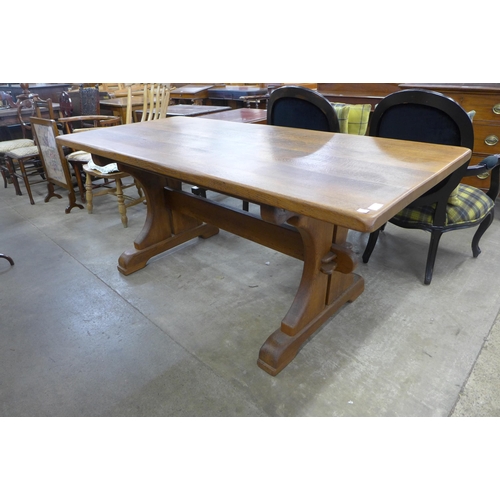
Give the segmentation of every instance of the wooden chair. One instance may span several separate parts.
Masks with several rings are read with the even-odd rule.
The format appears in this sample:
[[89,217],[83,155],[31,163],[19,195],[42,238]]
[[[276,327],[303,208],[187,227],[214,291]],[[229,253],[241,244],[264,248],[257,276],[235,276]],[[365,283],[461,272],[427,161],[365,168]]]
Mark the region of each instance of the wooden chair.
[[70,96],[68,92],[64,91],[60,94],[59,101],[60,118],[65,118],[69,117],[73,115],[73,104]]
[[[84,151],[74,151],[65,156],[66,161],[73,167],[83,201],[83,193],[85,192],[85,196],[88,214],[93,213],[93,200],[95,196],[99,196],[107,194],[111,194],[117,196],[118,208],[122,223],[125,228],[129,225],[126,210],[132,206],[145,201],[145,197],[141,185],[134,180],[130,182],[124,182],[124,179],[130,177],[129,175],[118,171],[116,164],[103,168],[98,166],[92,161],[91,154]],[[95,120],[96,128],[101,127],[113,126],[121,124],[121,118],[103,115],[97,117],[93,117]],[[138,197],[134,197],[124,194],[125,189],[136,187],[138,193]],[[85,191],[83,189],[83,184],[81,176],[81,172],[85,173]],[[63,122],[67,123],[71,122],[71,117],[59,119]],[[81,133],[90,129],[79,129]]]
[[[168,107],[170,99],[170,84],[154,84],[150,86],[144,84],[143,93],[143,109],[139,120],[136,112],[135,121],[142,121],[140,122],[162,119],[167,117]],[[127,117],[129,106],[131,110],[131,99],[132,93],[130,88],[127,97]]]
[[[442,234],[449,231],[479,226],[472,239],[472,251],[474,259],[480,254],[479,241],[493,220],[494,204],[499,192],[500,155],[492,155],[475,166],[470,166],[468,161],[434,188],[426,193],[400,212],[389,221],[397,226],[410,229],[421,229],[431,233],[424,279],[424,284],[430,284],[432,277],[439,242]],[[472,149],[474,145],[474,138],[472,122],[465,110],[454,100],[442,94],[427,90],[404,90],[392,94],[382,99],[373,112],[369,134],[372,136],[466,147]],[[491,183],[489,191],[485,194],[482,190],[460,183],[463,177],[474,176],[491,170]],[[363,261],[367,263],[376,244],[380,232],[385,226],[371,234],[363,255]]]
[[75,207],[83,209],[83,205],[76,203],[76,196],[73,185],[73,181],[63,148],[56,141],[56,137],[60,134],[55,120],[37,117],[33,117],[31,120],[34,135],[47,182],[48,188],[48,193],[44,201],[47,202],[53,197],[61,198],[61,195],[55,193],[54,186],[58,186],[68,191],[68,197],[69,203],[64,212],[69,213]]
[[[25,146],[21,147],[16,147],[6,153],[4,157],[5,165],[3,172],[5,171],[7,175],[4,175],[4,182],[6,177],[11,178],[17,195],[22,195],[18,180],[22,178],[31,204],[35,205],[31,189],[31,185],[46,181],[42,165],[40,161],[38,148],[33,140],[28,140]],[[31,125],[30,121],[32,117],[30,115],[26,121],[23,115],[23,110],[30,109],[33,115],[35,112],[35,106],[33,98],[26,98],[19,102],[17,109],[18,120],[21,126],[24,138],[32,135]]]
[[[31,136],[31,131],[23,126],[19,117],[19,109],[18,111],[18,120],[21,126],[23,138],[19,139],[6,140],[0,142],[0,169],[4,182],[4,188],[7,188],[8,182],[13,180],[10,176],[9,169],[6,163],[6,154],[16,149],[30,147],[35,147],[35,144]],[[13,108],[19,108],[18,104],[15,104],[11,96],[5,93],[6,99],[10,97],[9,106]],[[27,108],[24,105],[22,109]]]
[[99,88],[103,91],[107,92],[111,98],[127,97],[129,89],[132,91],[132,95],[138,96],[142,96],[144,91],[144,85],[149,85],[142,83],[120,83],[108,84],[102,83]]
[[101,92],[105,92],[109,94],[114,96],[116,91],[120,91],[124,89],[125,85],[124,83],[102,83],[99,85],[99,89]]
[[100,115],[100,94],[98,85],[91,87],[84,87],[82,84],[79,89],[80,103],[80,115]]
[[[111,164],[104,167],[97,166],[92,160],[89,153],[88,162],[81,164],[86,174],[86,192],[87,210],[89,214],[93,214],[93,197],[109,194],[115,195],[118,203],[118,208],[123,226],[125,229],[128,225],[127,208],[145,201],[145,196],[140,184],[133,180],[127,183],[123,180],[131,177],[127,174],[119,171],[116,164]],[[124,190],[135,187],[138,193],[137,197],[128,196],[124,192]],[[104,180],[100,185],[94,182],[99,179]]]

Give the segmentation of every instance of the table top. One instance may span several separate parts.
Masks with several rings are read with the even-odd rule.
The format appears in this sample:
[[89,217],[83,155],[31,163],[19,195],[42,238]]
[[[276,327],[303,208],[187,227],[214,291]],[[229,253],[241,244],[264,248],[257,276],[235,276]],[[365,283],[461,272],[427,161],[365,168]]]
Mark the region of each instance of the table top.
[[173,117],[167,119],[106,128],[58,137],[57,141],[64,145],[90,152],[102,158],[123,163],[257,203],[269,205],[363,232],[373,231],[468,160],[472,152],[466,148],[371,137],[256,124],[248,124],[198,118]]
[[206,92],[209,89],[213,87],[213,85],[196,85],[187,85],[174,89],[171,93],[171,98],[193,98],[200,95],[200,94],[207,95]]
[[180,104],[176,105],[169,105],[167,111],[167,116],[171,117],[174,116],[196,116],[219,112],[232,109],[228,106],[217,106],[197,105]]
[[[100,100],[100,106],[103,107],[121,108],[127,106],[127,97],[117,97],[119,98],[106,99]],[[132,106],[142,105],[144,101],[142,96],[132,96]]]
[[241,96],[247,96],[266,95],[268,92],[267,88],[263,88],[259,86],[251,85],[247,86],[227,85],[223,87],[215,87],[208,89],[208,96],[214,98],[224,98],[228,99],[233,98],[237,99]]
[[267,123],[267,109],[249,108],[237,108],[206,115],[202,117],[206,119],[219,120],[223,120],[246,123]]

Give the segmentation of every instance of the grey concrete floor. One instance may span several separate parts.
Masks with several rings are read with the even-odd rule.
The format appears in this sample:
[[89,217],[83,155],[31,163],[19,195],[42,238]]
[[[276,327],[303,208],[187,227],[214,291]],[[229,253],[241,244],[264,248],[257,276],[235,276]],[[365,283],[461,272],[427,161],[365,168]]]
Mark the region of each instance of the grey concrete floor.
[[[16,196],[13,187],[0,185],[0,251],[14,258],[15,266],[0,258],[0,416],[246,416],[250,417],[319,416],[369,417],[384,416],[500,416],[499,381],[500,328],[496,322],[500,306],[500,237],[499,215],[482,240],[482,255],[473,260],[469,244],[474,230],[457,231],[443,235],[431,286],[421,284],[429,234],[389,226],[381,237],[368,265],[360,263],[357,272],[365,278],[365,292],[354,302],[345,306],[304,346],[292,363],[275,378],[260,370],[256,363],[260,346],[279,325],[293,299],[301,274],[301,262],[225,232],[206,240],[195,240],[151,260],[146,268],[125,278],[116,269],[118,256],[131,245],[144,224],[146,208],[143,204],[129,209],[129,228],[122,228],[114,197],[97,198],[93,214],[77,209],[65,215],[66,197],[44,203],[45,185],[34,186],[35,206],[30,205],[27,195]],[[350,240],[358,254],[364,247],[368,235],[350,233]]]

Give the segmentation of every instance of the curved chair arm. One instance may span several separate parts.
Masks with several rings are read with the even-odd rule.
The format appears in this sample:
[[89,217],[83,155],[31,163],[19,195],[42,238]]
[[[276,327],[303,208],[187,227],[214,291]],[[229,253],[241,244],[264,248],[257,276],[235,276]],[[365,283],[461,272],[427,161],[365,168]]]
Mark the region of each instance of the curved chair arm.
[[486,194],[493,200],[496,200],[500,190],[500,154],[495,154],[487,157],[479,163],[477,165],[469,166],[466,172],[465,177],[478,175],[491,172],[490,188]]
[[65,128],[67,133],[72,133],[73,131],[71,124],[73,122],[90,121],[94,121],[94,127],[99,127],[119,125],[121,124],[121,118],[107,115],[78,115],[80,116],[63,117],[58,119],[58,122],[62,124]]

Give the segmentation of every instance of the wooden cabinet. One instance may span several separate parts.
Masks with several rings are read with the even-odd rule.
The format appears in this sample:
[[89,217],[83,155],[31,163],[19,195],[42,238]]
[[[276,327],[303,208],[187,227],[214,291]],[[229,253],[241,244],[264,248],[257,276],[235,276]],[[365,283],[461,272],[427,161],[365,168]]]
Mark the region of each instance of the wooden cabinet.
[[397,83],[317,83],[317,91],[323,95],[331,102],[341,102],[351,104],[372,104],[372,110],[382,98],[396,91],[401,90]]
[[[472,84],[464,83],[462,84],[400,84],[400,88],[424,88],[443,93],[456,101],[467,111],[476,110],[473,121],[474,133],[474,144],[471,164],[476,164],[486,157],[492,154],[500,154],[500,84]],[[481,179],[476,177],[466,179],[468,183],[481,188],[487,189],[490,183],[488,178]]]

